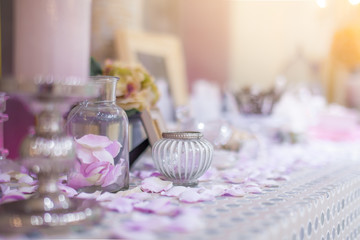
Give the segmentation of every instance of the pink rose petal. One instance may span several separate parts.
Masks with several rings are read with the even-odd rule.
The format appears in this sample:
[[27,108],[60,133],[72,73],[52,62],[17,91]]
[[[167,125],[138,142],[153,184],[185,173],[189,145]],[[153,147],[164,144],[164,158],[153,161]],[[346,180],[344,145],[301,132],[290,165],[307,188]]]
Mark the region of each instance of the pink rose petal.
[[226,182],[238,184],[238,183],[242,183],[248,180],[248,174],[247,174],[242,171],[237,170],[239,169],[230,169],[232,170],[227,170],[222,172],[222,177]]
[[213,180],[217,177],[219,173],[218,172],[216,169],[216,168],[211,167],[197,180],[203,182]]
[[36,181],[30,176],[26,174],[21,174],[21,176],[18,180],[19,183],[24,183],[30,185],[34,185],[38,182]]
[[104,187],[105,187],[117,182],[118,178],[122,175],[123,169],[124,171],[125,166],[122,166],[119,164],[114,167],[115,166],[109,166],[109,168],[110,168],[108,172],[105,176],[105,177],[101,186]]
[[128,213],[132,211],[133,210],[133,206],[134,200],[132,199],[120,197],[113,200],[114,201],[106,202],[102,202],[101,204],[102,206],[107,208],[108,209],[122,213]]
[[10,190],[3,192],[4,195],[2,196],[0,200],[0,204],[8,202],[16,201],[25,199],[26,197],[25,195],[17,190],[13,189],[14,190]]
[[87,193],[83,192],[81,193],[76,196],[77,198],[86,199],[95,199],[100,196],[101,192],[102,191],[97,191],[93,193]]
[[170,189],[173,185],[173,183],[169,181],[164,181],[157,177],[151,177],[143,180],[141,184],[141,189],[146,192],[149,192],[158,193],[162,191],[166,191]]
[[35,192],[38,186],[30,186],[26,187],[21,187],[17,190],[20,192],[26,194],[30,194]]
[[92,152],[93,156],[100,162],[108,162],[112,165],[114,165],[114,159],[110,153],[104,149],[99,149],[101,150],[96,150]]
[[113,141],[113,143],[106,147],[105,150],[111,154],[114,159],[119,153],[122,146],[118,141]]
[[112,144],[113,142],[106,136],[97,135],[91,134],[87,134],[89,135],[84,135],[84,136],[78,139],[75,139],[76,142],[84,147],[92,149],[98,149],[105,148]]
[[244,189],[241,188],[237,186],[232,186],[232,187],[225,190],[224,195],[224,196],[228,196],[239,197],[245,196],[246,193],[245,193]]
[[180,210],[178,209],[180,208],[176,206],[171,204],[169,199],[167,198],[158,198],[148,202],[141,202],[134,205],[135,210],[140,211],[146,213],[152,213],[160,215],[174,216],[178,214]]
[[258,187],[246,187],[245,190],[246,192],[251,193],[260,193],[263,191]]
[[89,149],[85,148],[80,145],[77,145],[76,148],[76,155],[80,162],[85,164],[89,164],[94,162],[99,160],[93,156],[92,151]]
[[175,186],[173,187],[167,191],[166,192],[164,191],[161,192],[161,195],[171,197],[179,197],[180,195],[180,194],[189,189],[189,188],[182,186]]
[[59,189],[63,192],[66,193],[67,196],[69,197],[73,197],[79,193],[73,188],[68,186],[67,186],[63,184],[58,184]]
[[7,173],[0,173],[0,183],[5,183],[10,182],[11,176]]
[[184,210],[183,208],[183,212],[173,219],[167,227],[167,230],[172,232],[187,233],[197,231],[203,228],[204,228],[204,223],[202,219],[200,218],[200,214],[198,210],[189,208],[185,208]]
[[179,201],[186,203],[194,203],[204,201],[211,201],[215,199],[215,196],[211,194],[211,191],[203,190],[203,192],[199,192],[199,189],[191,188],[187,190],[180,194],[179,199]]
[[135,200],[144,201],[150,199],[152,197],[151,194],[150,194],[146,192],[140,192],[136,193],[137,192],[130,194],[125,197],[133,199]]

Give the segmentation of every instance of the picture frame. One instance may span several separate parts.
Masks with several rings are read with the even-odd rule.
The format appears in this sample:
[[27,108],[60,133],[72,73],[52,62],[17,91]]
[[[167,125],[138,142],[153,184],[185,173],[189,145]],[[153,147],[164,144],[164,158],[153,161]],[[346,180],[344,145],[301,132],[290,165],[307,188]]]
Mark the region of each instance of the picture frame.
[[119,60],[130,63],[139,63],[143,65],[156,80],[164,79],[168,84],[173,102],[174,107],[182,106],[188,104],[188,86],[186,78],[185,64],[182,45],[179,39],[171,34],[155,33],[125,29],[117,31],[115,35],[116,41],[115,43],[116,55]]
[[162,137],[162,133],[166,131],[166,125],[159,108],[155,107],[154,107],[150,109],[145,109],[145,110],[141,112],[141,118],[143,125],[148,137],[149,144],[152,146],[154,145],[156,141],[160,140]]

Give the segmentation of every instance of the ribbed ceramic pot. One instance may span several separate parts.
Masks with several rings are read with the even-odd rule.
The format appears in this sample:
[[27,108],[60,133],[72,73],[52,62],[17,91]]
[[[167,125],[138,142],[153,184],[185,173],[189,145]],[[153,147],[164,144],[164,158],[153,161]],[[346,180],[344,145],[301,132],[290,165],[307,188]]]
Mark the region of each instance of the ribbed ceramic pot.
[[155,143],[152,149],[153,158],[157,169],[165,176],[176,185],[189,186],[193,186],[197,185],[199,176],[200,178],[210,166],[212,162],[213,152],[213,146],[207,140],[203,139],[202,133],[198,132],[166,132],[161,135],[164,137]]

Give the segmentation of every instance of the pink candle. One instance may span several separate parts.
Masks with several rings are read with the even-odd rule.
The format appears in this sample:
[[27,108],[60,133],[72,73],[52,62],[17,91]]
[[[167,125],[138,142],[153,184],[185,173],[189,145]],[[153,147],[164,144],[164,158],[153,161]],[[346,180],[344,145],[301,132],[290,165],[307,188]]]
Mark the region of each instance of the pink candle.
[[15,62],[14,74],[18,81],[34,81],[38,76],[64,81],[75,78],[83,84],[89,75],[90,26],[91,8],[91,0],[33,0],[29,1],[17,0],[15,2]]

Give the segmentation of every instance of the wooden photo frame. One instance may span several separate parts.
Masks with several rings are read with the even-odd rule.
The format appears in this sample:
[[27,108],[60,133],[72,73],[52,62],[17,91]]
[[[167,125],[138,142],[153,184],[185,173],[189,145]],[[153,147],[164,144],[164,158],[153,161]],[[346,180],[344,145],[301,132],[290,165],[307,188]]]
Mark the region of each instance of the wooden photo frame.
[[168,34],[161,34],[138,31],[130,30],[120,30],[116,32],[116,40],[115,44],[117,57],[122,61],[132,63],[140,63],[146,68],[155,79],[163,79],[167,81],[170,89],[171,96],[175,106],[174,107],[186,105],[188,101],[188,86],[186,78],[186,73],[184,63],[183,49],[179,39],[172,35]]
[[155,142],[161,139],[162,137],[162,133],[166,131],[166,127],[165,122],[162,117],[162,115],[159,109],[155,107],[154,107],[150,109],[147,109],[141,112],[141,119],[143,123],[143,125],[147,134],[150,145],[153,146]]

